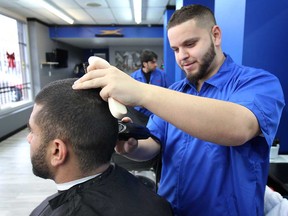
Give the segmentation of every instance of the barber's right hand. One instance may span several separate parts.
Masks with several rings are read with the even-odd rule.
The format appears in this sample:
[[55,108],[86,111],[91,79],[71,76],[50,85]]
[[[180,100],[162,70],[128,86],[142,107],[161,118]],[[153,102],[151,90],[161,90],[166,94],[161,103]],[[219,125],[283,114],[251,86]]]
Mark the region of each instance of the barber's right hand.
[[123,155],[128,155],[132,153],[136,150],[138,146],[138,142],[137,140],[133,138],[130,138],[126,141],[118,141],[115,147],[116,154],[117,153]]
[[[138,140],[137,140],[134,138],[129,138],[129,139],[125,141],[123,140],[119,140],[116,144],[115,149],[116,153],[123,155],[125,155],[129,154],[133,152],[137,149],[138,145]],[[132,119],[128,117],[123,117],[125,118],[122,118],[121,122],[129,123],[133,123]]]

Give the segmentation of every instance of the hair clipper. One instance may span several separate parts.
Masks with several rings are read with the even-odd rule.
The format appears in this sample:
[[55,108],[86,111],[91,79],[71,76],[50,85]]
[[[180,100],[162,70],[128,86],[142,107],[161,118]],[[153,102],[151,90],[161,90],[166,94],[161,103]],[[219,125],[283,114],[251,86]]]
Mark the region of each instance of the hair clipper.
[[138,140],[141,139],[146,139],[150,137],[150,132],[148,128],[134,123],[130,123],[120,122],[118,124],[119,131],[118,136],[119,140],[128,140],[129,138],[133,138]]

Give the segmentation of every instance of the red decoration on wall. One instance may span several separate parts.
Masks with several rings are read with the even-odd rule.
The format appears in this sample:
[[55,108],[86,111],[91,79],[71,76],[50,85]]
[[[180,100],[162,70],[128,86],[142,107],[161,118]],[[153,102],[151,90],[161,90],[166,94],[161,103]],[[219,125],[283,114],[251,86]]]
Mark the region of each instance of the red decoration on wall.
[[14,52],[11,54],[10,55],[7,51],[6,53],[8,61],[8,68],[15,68],[16,67],[15,60],[15,56]]

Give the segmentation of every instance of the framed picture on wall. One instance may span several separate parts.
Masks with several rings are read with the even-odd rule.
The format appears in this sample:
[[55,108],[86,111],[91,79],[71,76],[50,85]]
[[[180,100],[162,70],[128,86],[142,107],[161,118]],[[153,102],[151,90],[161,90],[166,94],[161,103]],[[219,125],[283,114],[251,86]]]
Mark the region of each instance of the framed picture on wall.
[[133,72],[141,67],[141,63],[140,58],[141,50],[136,50],[138,51],[115,51],[115,66],[119,69],[129,74]]
[[94,56],[96,56],[104,59],[107,60],[106,55],[106,53],[94,53]]

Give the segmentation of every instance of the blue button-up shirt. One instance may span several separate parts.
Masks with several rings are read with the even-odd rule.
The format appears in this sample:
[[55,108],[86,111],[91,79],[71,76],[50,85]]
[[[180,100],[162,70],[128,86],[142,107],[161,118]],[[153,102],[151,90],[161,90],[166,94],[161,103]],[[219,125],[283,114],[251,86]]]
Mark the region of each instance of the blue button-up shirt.
[[180,130],[155,115],[151,116],[147,126],[153,135],[159,139],[162,145],[162,173],[158,193],[170,201],[177,216],[193,216],[254,215],[263,215],[264,192],[268,174],[269,164],[269,150],[276,133],[284,104],[284,96],[278,79],[273,75],[263,70],[236,65],[230,57],[226,55],[226,59],[217,73],[206,81],[199,92],[186,78],[172,85],[171,89],[189,94],[232,102],[244,106],[253,112],[257,119],[263,135],[254,138],[243,145],[232,147],[222,146],[195,138]]

